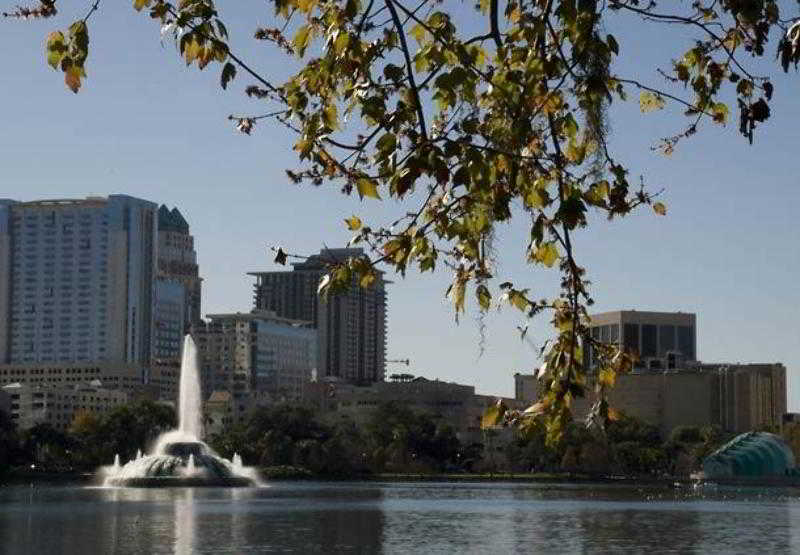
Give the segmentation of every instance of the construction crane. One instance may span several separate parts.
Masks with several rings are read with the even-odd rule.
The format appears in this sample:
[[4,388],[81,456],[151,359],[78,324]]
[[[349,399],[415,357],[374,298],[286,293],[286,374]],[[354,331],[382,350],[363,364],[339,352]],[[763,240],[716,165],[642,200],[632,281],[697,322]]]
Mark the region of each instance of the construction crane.
[[411,359],[408,358],[404,359],[391,359],[384,361],[387,363],[405,364],[406,366],[410,366],[410,360]]

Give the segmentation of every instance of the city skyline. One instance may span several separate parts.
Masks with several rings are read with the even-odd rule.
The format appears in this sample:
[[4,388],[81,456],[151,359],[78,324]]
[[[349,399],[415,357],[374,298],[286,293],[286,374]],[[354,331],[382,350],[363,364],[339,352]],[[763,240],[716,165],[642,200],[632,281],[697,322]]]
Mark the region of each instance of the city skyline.
[[[311,254],[325,247],[345,246],[352,236],[342,220],[356,214],[368,225],[392,222],[404,206],[340,195],[338,187],[297,186],[289,183],[284,171],[296,164],[292,133],[262,121],[249,137],[237,132],[226,118],[231,113],[251,113],[260,107],[240,93],[248,80],[233,81],[225,92],[218,89],[218,75],[186,68],[168,45],[160,46],[149,18],[134,17],[126,5],[103,10],[104,25],[93,29],[88,81],[78,96],[68,92],[42,58],[42,38],[53,25],[38,21],[10,24],[0,43],[17,54],[9,61],[9,74],[25,75],[27,80],[5,91],[9,110],[0,158],[4,172],[1,196],[25,200],[123,192],[180,208],[191,223],[203,279],[203,313],[248,311],[253,301],[247,271],[283,269],[272,262],[271,246],[283,246],[288,253]],[[602,214],[590,214],[591,233],[576,233],[576,253],[590,280],[596,312],[630,309],[695,312],[698,317],[698,358],[705,361],[782,362],[787,366],[790,410],[800,410],[800,356],[795,309],[800,303],[796,279],[800,272],[796,208],[800,203],[800,189],[790,171],[800,107],[791,97],[795,76],[775,75],[775,117],[760,126],[753,146],[739,136],[734,125],[708,128],[681,143],[670,158],[649,149],[656,140],[675,133],[678,112],[670,108],[643,116],[636,100],[610,106],[611,144],[624,153],[635,183],[642,174],[650,190],[665,189],[660,198],[668,207],[666,218],[644,208],[629,217],[606,223]],[[487,336],[482,356],[474,295],[467,296],[467,313],[455,327],[452,306],[444,297],[452,275],[443,267],[434,275],[387,276],[391,281],[387,359],[411,359],[414,374],[477,385],[478,391],[511,394],[509,375],[534,371],[537,351],[548,335],[547,315],[539,317],[526,336],[534,345],[521,341],[516,328],[526,322],[511,306],[485,316]],[[521,251],[529,238],[522,222],[498,229],[498,282],[512,277],[539,298],[557,293],[558,279],[554,272],[528,268]],[[669,64],[672,51],[664,48],[664,37],[653,33],[654,41],[635,41],[640,29],[613,29],[648,55]],[[252,23],[240,7],[225,5],[223,14],[231,32],[250,35]],[[266,70],[282,74],[281,60],[264,57],[260,44],[242,44],[242,56],[264,63]],[[138,48],[119,52],[119,40],[128,40]],[[387,364],[387,374],[406,369]]]

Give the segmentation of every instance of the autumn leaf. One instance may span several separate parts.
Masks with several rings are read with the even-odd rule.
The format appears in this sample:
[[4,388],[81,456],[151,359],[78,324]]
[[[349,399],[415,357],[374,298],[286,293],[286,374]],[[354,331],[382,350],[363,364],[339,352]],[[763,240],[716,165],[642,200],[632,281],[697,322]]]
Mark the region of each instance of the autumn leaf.
[[536,250],[534,256],[535,260],[543,264],[548,267],[552,267],[559,257],[559,252],[554,242],[544,242]]
[[376,181],[365,177],[361,177],[356,181],[356,185],[360,198],[368,197],[373,198],[380,200],[380,197],[378,193]]
[[645,113],[657,110],[663,109],[665,105],[665,101],[662,96],[649,91],[642,91],[640,95],[640,106],[641,112]]
[[344,220],[347,225],[349,230],[356,231],[360,229],[362,225],[361,219],[354,215],[352,217]]

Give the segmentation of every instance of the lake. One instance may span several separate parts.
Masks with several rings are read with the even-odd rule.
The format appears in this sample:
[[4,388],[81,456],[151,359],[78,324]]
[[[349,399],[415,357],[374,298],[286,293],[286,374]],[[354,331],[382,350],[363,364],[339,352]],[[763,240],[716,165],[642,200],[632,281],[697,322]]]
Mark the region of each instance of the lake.
[[731,488],[673,489],[663,486],[636,486],[612,484],[470,483],[278,482],[259,488],[227,489],[116,489],[48,485],[0,487],[0,553],[14,554],[265,553],[640,553],[767,553],[800,553],[800,490],[781,488]]

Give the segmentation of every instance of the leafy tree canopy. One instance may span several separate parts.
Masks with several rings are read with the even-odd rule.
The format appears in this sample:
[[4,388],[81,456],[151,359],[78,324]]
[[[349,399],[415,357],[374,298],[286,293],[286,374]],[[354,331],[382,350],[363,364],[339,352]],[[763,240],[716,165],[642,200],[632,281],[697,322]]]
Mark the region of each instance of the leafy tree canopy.
[[[231,117],[239,130],[249,135],[262,120],[273,119],[295,132],[299,167],[286,172],[293,181],[334,182],[346,194],[356,193],[368,202],[390,199],[404,201],[405,214],[389,225],[372,224],[355,215],[344,222],[354,234],[350,244],[367,246],[370,256],[335,261],[319,289],[324,294],[350,285],[355,279],[365,288],[376,281],[381,263],[404,275],[411,265],[424,272],[445,265],[454,275],[447,292],[458,318],[471,296],[481,311],[507,303],[531,317],[548,312],[557,336],[541,354],[545,363],[535,371],[547,386],[545,398],[518,419],[542,413],[548,416],[548,437],[556,441],[566,426],[571,399],[593,389],[598,394],[592,418],[601,423],[610,417],[603,393],[632,363],[634,355],[594,341],[586,333],[587,306],[592,304],[585,271],[573,249],[573,234],[587,226],[587,213],[593,209],[614,218],[645,204],[662,216],[667,210],[643,184],[632,183],[624,163],[607,142],[606,110],[612,103],[634,98],[645,113],[674,105],[684,113],[687,123],[659,144],[665,154],[704,125],[724,124],[736,116],[740,133],[752,143],[757,128],[769,117],[774,87],[768,76],[755,74],[757,58],[777,56],[778,70],[787,71],[800,60],[800,29],[796,2],[772,0],[695,0],[691,2],[632,0],[477,0],[474,5],[428,0],[270,0],[271,10],[254,6],[252,21],[271,21],[253,30],[255,40],[273,43],[279,53],[300,59],[300,69],[284,83],[257,71],[257,60],[245,60],[230,47],[228,32],[212,0],[133,0],[133,9],[149,15],[174,42],[186,63],[202,69],[217,64],[223,89],[237,76],[250,80],[246,93],[265,107],[255,115]],[[661,23],[678,37],[690,36],[656,84],[617,71],[624,56],[637,61],[639,50],[605,31],[610,16]],[[514,217],[530,220],[529,242],[521,247],[531,266],[557,269],[562,276],[560,293],[549,298],[500,276],[493,258],[494,227]],[[46,37],[46,59],[75,93],[83,86],[89,54],[89,24],[97,20],[99,0],[81,18]],[[41,0],[37,6],[17,8],[6,16],[55,17],[57,0]],[[593,346],[601,365],[597,380],[587,381],[580,341]],[[276,260],[285,262],[288,254],[277,248]],[[465,29],[483,29],[472,36]],[[493,418],[507,417],[498,409]]]

